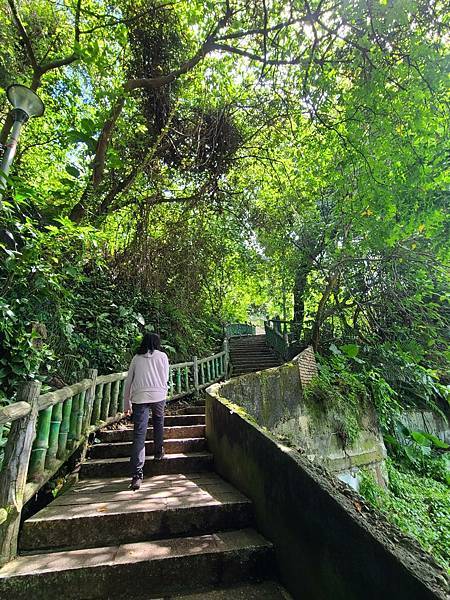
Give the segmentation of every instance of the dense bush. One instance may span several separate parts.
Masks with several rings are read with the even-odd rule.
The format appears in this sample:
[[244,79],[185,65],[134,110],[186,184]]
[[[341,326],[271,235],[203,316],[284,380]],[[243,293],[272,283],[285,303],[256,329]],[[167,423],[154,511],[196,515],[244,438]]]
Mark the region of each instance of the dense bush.
[[4,403],[13,400],[19,383],[30,378],[40,378],[45,384],[56,385],[73,382],[86,367],[96,367],[101,374],[126,369],[140,334],[145,330],[158,331],[173,362],[190,358],[195,354],[204,355],[217,348],[222,339],[222,328],[218,318],[210,314],[205,306],[177,306],[163,293],[143,292],[138,282],[123,281],[108,258],[104,238],[100,232],[91,227],[76,226],[68,219],[57,219],[50,225],[41,225],[35,200],[26,199],[19,189],[12,201],[5,203],[5,211],[1,226],[3,234],[0,250],[5,258],[0,265],[0,402]]
[[389,481],[388,489],[381,488],[374,480],[373,476],[367,472],[362,478],[360,491],[370,504],[382,511],[391,522],[398,526],[401,530],[415,538],[425,550],[431,553],[444,568],[450,569],[450,491],[448,485],[439,482],[429,476],[419,475],[415,471],[405,468],[403,464],[387,459],[387,466]]

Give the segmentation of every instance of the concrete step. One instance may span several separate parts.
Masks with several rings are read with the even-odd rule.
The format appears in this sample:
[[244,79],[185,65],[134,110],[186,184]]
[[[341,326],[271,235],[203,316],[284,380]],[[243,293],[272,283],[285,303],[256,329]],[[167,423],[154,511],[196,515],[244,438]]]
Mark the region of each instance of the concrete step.
[[[123,457],[130,457],[131,453],[132,442],[115,442],[113,443],[102,443],[93,445],[89,450],[89,457],[93,459],[118,458]],[[164,447],[166,455],[171,454],[177,454],[181,453],[186,454],[192,452],[203,452],[206,448],[206,439],[203,437],[199,438],[193,438],[171,439],[165,440]],[[153,441],[146,441],[146,456],[153,456],[154,452],[154,445]]]
[[237,361],[231,361],[233,366],[236,365],[247,365],[270,364],[274,364],[278,365],[280,364],[280,360],[279,359],[275,357],[271,357],[270,359],[264,359],[266,358],[258,359],[245,359]]
[[232,343],[242,341],[258,341],[262,340],[265,341],[266,337],[264,333],[262,334],[249,335],[241,336],[234,336],[229,339],[229,342]]
[[248,368],[237,369],[233,369],[232,373],[233,377],[234,377],[250,373],[252,373],[260,371],[265,370],[268,368],[274,368],[272,367],[246,367]]
[[45,508],[24,523],[20,539],[20,551],[36,552],[50,549],[54,551],[65,547],[86,548],[184,536],[200,535],[230,529],[245,528],[253,525],[253,515],[252,502],[214,473],[197,473],[192,475],[166,475],[144,480],[139,491],[134,492],[128,489],[130,478],[115,478],[80,481],[71,489],[57,498]]
[[254,363],[252,364],[251,364],[232,365],[233,369],[233,372],[235,372],[243,370],[256,371],[268,369],[280,366],[278,363],[269,363],[265,364],[261,363]]
[[259,356],[274,356],[274,353],[269,350],[261,350],[260,352],[248,351],[244,350],[241,352],[230,352],[230,357],[233,358],[240,358],[244,356],[258,357]]
[[292,600],[291,596],[277,583],[273,581],[241,585],[230,588],[210,590],[204,590],[197,593],[179,596],[172,596],[169,600],[262,600]]
[[80,600],[130,598],[135,597],[160,598],[171,594],[191,592],[217,586],[227,587],[238,583],[272,579],[275,560],[272,545],[252,529],[245,529],[201,536],[160,540],[52,553],[22,556],[0,569],[0,598],[19,600],[48,600],[52,598],[63,598],[67,600]]
[[203,414],[204,416],[205,412],[205,406],[204,404],[202,405],[195,405],[187,407],[180,409],[179,414],[186,415]]
[[[166,415],[164,421],[165,426],[174,426],[197,425],[205,425],[205,414],[179,414],[177,415]],[[151,425],[151,418],[149,422]]]
[[[146,458],[144,466],[144,477],[174,473],[189,473],[207,471],[212,470],[212,454],[205,452],[195,452],[197,453],[182,454],[182,453],[166,455],[164,459],[156,461],[151,458]],[[128,476],[130,471],[129,464],[129,458],[114,458],[110,459],[89,459],[81,465],[80,476],[83,479],[111,477],[124,477]]]
[[273,352],[268,349],[254,350],[247,349],[249,350],[235,351],[231,352],[230,355],[231,357],[236,356],[273,356],[275,352]]
[[[198,438],[205,436],[205,425],[181,425],[179,426],[174,426],[164,427],[164,439],[167,440],[171,439]],[[124,426],[122,429],[112,430],[103,430],[96,434],[98,438],[104,443],[121,442],[128,442],[133,440],[133,426],[127,427]],[[149,427],[147,431],[147,440],[153,440],[153,427]]]
[[237,365],[244,364],[242,365],[251,364],[279,364],[280,362],[278,358],[272,356],[270,357],[242,357],[236,360],[232,360],[231,362],[233,365]]
[[262,342],[264,343],[250,344],[238,344],[230,346],[230,351],[231,353],[236,352],[247,351],[251,351],[270,350],[269,346],[266,343]]

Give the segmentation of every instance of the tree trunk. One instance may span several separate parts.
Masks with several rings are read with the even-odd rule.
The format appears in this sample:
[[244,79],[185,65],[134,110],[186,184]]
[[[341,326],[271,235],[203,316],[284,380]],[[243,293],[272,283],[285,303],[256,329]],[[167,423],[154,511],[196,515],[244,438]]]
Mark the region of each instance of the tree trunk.
[[314,323],[313,330],[311,336],[311,344],[314,350],[317,351],[320,339],[320,329],[324,319],[325,312],[325,308],[329,298],[335,288],[338,281],[339,276],[339,272],[337,272],[329,277],[327,286],[323,294],[318,306]]
[[307,284],[307,278],[311,270],[311,262],[307,259],[303,257],[297,268],[295,279],[293,295],[294,297],[294,313],[293,317],[294,322],[292,330],[296,339],[299,340],[301,337],[305,313],[305,307],[304,296]]

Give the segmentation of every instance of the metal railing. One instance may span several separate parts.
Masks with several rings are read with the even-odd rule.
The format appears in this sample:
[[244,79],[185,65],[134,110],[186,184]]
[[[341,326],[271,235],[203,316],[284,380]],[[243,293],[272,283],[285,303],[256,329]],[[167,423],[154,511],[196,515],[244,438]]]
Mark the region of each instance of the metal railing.
[[284,360],[288,361],[292,358],[299,352],[300,346],[299,341],[294,339],[294,335],[293,330],[295,326],[295,322],[275,318],[267,320],[264,323],[265,332],[267,344]]
[[235,336],[252,335],[256,335],[256,326],[249,323],[231,323],[225,325],[224,331],[225,335],[225,338],[229,338]]
[[[87,378],[58,390],[41,394],[41,382],[28,382],[19,392],[17,402],[0,409],[0,428],[9,422],[11,426],[7,437],[4,457],[0,478],[0,565],[5,564],[17,554],[17,541],[22,507],[60,468],[78,448],[86,449],[89,435],[108,424],[118,421],[123,418],[125,381],[127,377],[127,372],[98,376],[96,369],[90,369]],[[223,351],[201,359],[194,357],[191,362],[170,365],[168,387],[168,400],[173,400],[194,393],[227,376],[229,360],[228,344],[225,339]]]

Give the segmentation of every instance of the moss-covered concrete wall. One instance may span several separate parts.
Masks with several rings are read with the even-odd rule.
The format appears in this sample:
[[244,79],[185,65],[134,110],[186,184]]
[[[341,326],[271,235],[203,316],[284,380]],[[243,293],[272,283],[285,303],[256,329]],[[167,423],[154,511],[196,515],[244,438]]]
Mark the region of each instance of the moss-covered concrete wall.
[[382,516],[370,509],[358,495],[325,471],[294,450],[281,445],[271,434],[265,431],[246,415],[244,409],[221,397],[224,387],[217,384],[208,389],[206,407],[206,428],[209,447],[213,453],[216,471],[253,500],[259,530],[274,543],[278,567],[281,581],[296,600],[379,600],[383,598],[399,600],[426,600],[446,598],[444,574],[431,557],[422,552],[414,542],[388,523]]
[[299,364],[292,362],[279,367],[245,375],[230,380],[221,387],[221,395],[242,407],[254,418],[259,425],[268,429],[287,444],[304,452],[310,460],[316,461],[328,468],[341,479],[356,489],[358,488],[358,474],[362,467],[372,469],[379,483],[384,484],[384,461],[386,452],[373,407],[369,404],[362,410],[359,419],[359,433],[355,442],[350,444],[344,440],[334,418],[320,406],[315,405],[312,400],[307,400],[302,392],[299,373]]
[[[436,436],[450,445],[450,427],[449,420],[447,420],[441,415],[435,413],[428,410],[416,410],[410,409],[405,412],[400,419],[410,430],[415,431],[419,430],[427,432]],[[450,412],[447,407],[447,419],[450,415]]]

